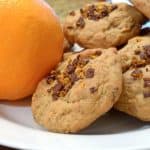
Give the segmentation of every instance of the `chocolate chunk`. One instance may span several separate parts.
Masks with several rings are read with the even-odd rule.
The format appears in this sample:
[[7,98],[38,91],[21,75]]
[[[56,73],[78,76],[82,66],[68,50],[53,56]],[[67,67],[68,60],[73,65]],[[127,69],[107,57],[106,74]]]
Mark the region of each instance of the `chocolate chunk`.
[[82,15],[84,12],[84,11],[81,7],[80,12]]
[[131,73],[131,76],[135,79],[141,79],[143,77],[143,73],[142,70],[136,69]]
[[141,52],[140,54],[140,58],[145,60],[146,58],[147,60],[147,56],[145,52]]
[[89,6],[87,14],[88,19],[92,20],[97,21],[101,18],[101,15],[97,13],[97,10],[95,5],[90,5],[92,6]]
[[59,93],[63,88],[63,84],[60,82],[58,82],[53,88],[53,93]]
[[145,78],[143,79],[144,81],[144,87],[147,88],[145,87],[150,87],[150,78]]
[[79,79],[75,73],[73,73],[69,75],[69,77],[72,83],[74,83],[79,80]]
[[146,65],[146,61],[144,59],[140,60],[136,59],[138,58],[133,58],[131,64],[131,66],[136,67],[134,68],[139,67],[144,67]]
[[70,64],[67,66],[67,73],[69,73],[69,74],[74,72],[76,68],[75,67],[74,65]]
[[65,93],[66,93],[71,89],[72,85],[71,84],[67,84],[64,88]]
[[73,26],[66,26],[68,27],[66,28],[70,30],[74,28]]
[[92,94],[96,92],[98,89],[96,87],[92,87],[91,86],[90,91]]
[[95,54],[97,56],[99,56],[103,53],[100,51],[96,51]]
[[84,28],[85,26],[85,22],[83,17],[81,17],[77,20],[76,25],[77,27]]
[[50,93],[51,91],[51,89],[47,89],[47,92]]
[[150,71],[148,70],[150,69],[146,68],[146,72]]
[[86,58],[80,58],[78,62],[80,64],[78,65],[83,65],[84,66],[89,62],[89,58],[87,57],[88,58],[84,57]]
[[94,5],[90,5],[88,8],[89,13],[90,12],[92,12],[96,11],[96,6]]
[[46,84],[52,84],[50,83],[54,80],[49,76],[48,75],[46,82],[48,83]]
[[104,17],[108,16],[108,11],[107,10],[103,10],[101,13],[102,17]]
[[48,75],[46,82],[47,80],[47,84],[49,84],[54,80],[55,80],[58,73],[59,72],[52,70],[54,71],[50,71],[52,72]]
[[149,98],[150,97],[150,93],[144,93],[144,98]]
[[138,55],[142,52],[140,50],[136,50],[135,53],[135,55]]
[[58,100],[59,97],[58,94],[54,93],[52,94],[53,100]]
[[71,11],[69,14],[69,15],[74,16],[75,16],[75,11]]
[[111,11],[112,10],[113,11],[119,7],[116,5],[112,5]]
[[85,74],[86,78],[93,78],[94,76],[94,72],[96,71],[92,68],[91,68],[87,69],[87,70]]
[[73,60],[72,65],[75,66],[77,65],[80,58],[80,55],[79,55]]
[[144,46],[145,52],[145,54],[148,56],[146,57],[150,57],[150,45],[146,45],[148,46]]

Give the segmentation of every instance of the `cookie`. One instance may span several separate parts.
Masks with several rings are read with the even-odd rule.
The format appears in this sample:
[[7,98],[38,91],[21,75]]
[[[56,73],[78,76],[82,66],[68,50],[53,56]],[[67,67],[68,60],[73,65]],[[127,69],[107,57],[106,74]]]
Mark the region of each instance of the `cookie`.
[[124,72],[130,68],[130,66],[134,65],[135,66],[140,66],[145,65],[147,57],[146,58],[146,53],[149,53],[150,37],[150,35],[145,35],[147,36],[139,36],[135,37],[128,41],[128,44],[119,51],[119,54],[121,58],[121,61],[123,69]]
[[146,65],[145,67],[141,67],[136,69],[135,68],[131,69],[124,73],[123,77],[124,81],[123,88],[123,92],[118,102],[116,103],[115,108],[119,110],[135,117],[143,121],[150,121],[150,65]]
[[150,19],[150,0],[131,0],[131,1],[138,10],[140,11],[146,16]]
[[119,52],[121,59],[122,66],[124,71],[123,76],[123,91],[121,97],[120,97],[118,102],[116,103],[114,107],[119,110],[126,113],[131,115],[141,120],[146,121],[150,121],[150,36],[142,36],[140,37],[136,37],[130,40],[128,44],[122,49]]
[[70,51],[73,45],[70,43],[69,42],[65,37],[64,40],[64,48],[63,46],[64,52]]
[[129,39],[139,34],[140,32],[141,25],[145,19],[144,16],[133,7],[123,3],[112,4],[107,2],[96,2],[98,3],[89,4],[79,10],[74,11],[70,12],[66,19],[64,23],[64,32],[67,39],[72,43],[78,43],[81,47],[88,48],[108,48],[114,46],[116,47],[126,43]]
[[96,49],[88,50],[78,53],[70,54],[66,55],[63,62],[59,64],[55,71],[52,71],[49,76],[41,81],[38,86],[37,89],[32,98],[32,109],[33,115],[37,123],[38,123],[50,131],[56,132],[67,133],[75,133],[87,127],[97,119],[111,109],[114,104],[118,99],[121,93],[122,89],[122,71],[121,67],[120,60],[114,48],[110,48],[109,50]]

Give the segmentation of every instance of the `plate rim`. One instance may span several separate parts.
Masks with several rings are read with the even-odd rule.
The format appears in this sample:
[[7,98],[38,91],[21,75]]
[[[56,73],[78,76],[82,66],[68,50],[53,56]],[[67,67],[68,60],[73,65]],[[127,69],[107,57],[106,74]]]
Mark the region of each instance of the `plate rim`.
[[[125,150],[142,149],[146,149],[150,148],[150,141],[149,143],[150,135],[150,128],[141,130],[137,130],[125,133],[118,133],[110,135],[76,135],[53,133],[36,129],[28,127],[23,126],[0,117],[0,128],[2,129],[0,135],[0,145],[9,146],[14,148],[25,149],[34,149],[39,150],[44,148],[44,150],[48,149],[52,147],[55,150],[63,149],[68,150],[75,150],[80,148],[80,144],[82,149],[91,150],[92,147],[95,146],[94,149],[96,150],[101,149],[106,150],[111,148],[111,150]],[[18,133],[14,132],[17,128]],[[57,139],[59,142],[59,144],[57,144]],[[112,142],[111,143],[113,137],[114,141]],[[21,137],[20,135],[21,131],[22,133]],[[33,139],[34,137],[34,140],[30,140]],[[119,143],[116,142],[118,141]]]

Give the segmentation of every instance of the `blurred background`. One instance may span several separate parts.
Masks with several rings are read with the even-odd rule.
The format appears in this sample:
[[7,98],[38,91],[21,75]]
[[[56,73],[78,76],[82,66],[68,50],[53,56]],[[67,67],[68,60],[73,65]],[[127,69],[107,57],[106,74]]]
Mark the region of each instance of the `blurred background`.
[[62,21],[64,20],[64,18],[67,14],[69,12],[75,9],[83,7],[81,6],[83,5],[93,1],[103,1],[101,0],[73,0],[75,1],[71,0],[46,0],[55,10],[58,15],[60,16]]

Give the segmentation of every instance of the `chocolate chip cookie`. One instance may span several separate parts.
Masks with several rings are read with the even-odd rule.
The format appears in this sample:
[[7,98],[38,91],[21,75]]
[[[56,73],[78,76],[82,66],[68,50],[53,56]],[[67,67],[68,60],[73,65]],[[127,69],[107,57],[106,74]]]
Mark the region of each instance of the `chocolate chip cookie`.
[[131,1],[138,10],[140,11],[146,16],[150,19],[150,0],[131,0]]
[[70,43],[69,42],[65,37],[64,40],[64,48],[63,46],[64,52],[70,51],[72,47],[72,44]]
[[121,50],[120,50],[119,54],[121,58],[122,62],[122,66],[124,70],[123,79],[124,82],[123,87],[123,91],[121,96],[119,100],[115,106],[115,108],[138,118],[141,120],[146,121],[150,121],[150,36],[145,36],[141,37],[136,37],[130,40],[128,44]]
[[70,12],[64,23],[64,32],[66,36],[67,39],[72,43],[77,43],[81,46],[85,48],[108,48],[114,46],[119,46],[126,43],[129,39],[139,34],[141,26],[141,25],[145,19],[144,16],[133,7],[123,3],[112,4],[107,2],[96,2],[98,3],[89,4],[79,10],[74,11]]
[[146,61],[149,61],[149,56],[150,50],[149,52],[150,40],[150,35],[145,35],[147,36],[139,36],[135,37],[130,40],[129,40],[128,44],[119,51],[119,54],[121,58],[121,61],[123,69],[124,72],[130,68],[130,67],[134,65],[134,66],[138,66],[139,67],[144,65],[149,62]]
[[115,108],[130,115],[134,116],[139,119],[145,121],[150,121],[150,65],[145,65],[147,66],[137,68],[133,68],[124,73],[123,77],[124,81],[123,92],[118,102],[116,103]]
[[122,72],[120,60],[115,49],[111,48],[108,50],[96,49],[88,50],[78,53],[69,54],[65,56],[64,61],[59,64],[56,70],[52,71],[49,76],[40,82],[36,91],[33,96],[32,101],[32,109],[33,115],[36,121],[41,125],[49,130],[49,131],[65,133],[74,133],[79,131],[85,128],[95,121],[99,117],[106,113],[107,111],[111,109],[114,104],[118,99],[121,93],[122,89]]

